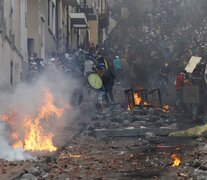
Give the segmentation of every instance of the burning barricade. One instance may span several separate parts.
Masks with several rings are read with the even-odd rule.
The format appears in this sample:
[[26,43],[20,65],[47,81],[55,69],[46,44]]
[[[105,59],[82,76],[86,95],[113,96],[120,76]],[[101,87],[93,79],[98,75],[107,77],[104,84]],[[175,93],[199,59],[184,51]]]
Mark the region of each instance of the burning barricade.
[[154,89],[150,91],[149,91],[145,89],[139,89],[137,90],[133,89],[129,89],[124,92],[125,94],[125,99],[127,104],[128,110],[132,109],[136,106],[138,106],[140,108],[145,108],[149,107],[156,108],[160,108],[161,106],[161,99],[160,90],[158,89]]

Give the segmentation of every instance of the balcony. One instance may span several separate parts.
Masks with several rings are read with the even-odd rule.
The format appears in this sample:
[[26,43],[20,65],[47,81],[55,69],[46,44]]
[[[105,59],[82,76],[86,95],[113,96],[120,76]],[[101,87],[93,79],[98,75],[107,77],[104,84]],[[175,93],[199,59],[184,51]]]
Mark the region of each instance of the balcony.
[[80,1],[81,0],[63,0],[64,5],[69,5],[67,6],[71,5],[69,6],[75,6],[79,5]]
[[85,13],[87,20],[90,21],[97,20],[97,16],[95,12],[95,9],[93,7],[85,6],[87,7],[81,6],[80,7],[80,11],[81,13]]
[[72,27],[76,28],[83,29],[87,28],[87,19],[84,13],[71,13],[69,14],[70,18]]

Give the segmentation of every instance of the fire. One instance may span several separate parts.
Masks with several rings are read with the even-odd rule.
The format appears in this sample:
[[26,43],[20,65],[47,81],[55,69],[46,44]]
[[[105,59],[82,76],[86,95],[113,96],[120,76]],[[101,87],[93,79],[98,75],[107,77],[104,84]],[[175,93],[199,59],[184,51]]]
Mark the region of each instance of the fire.
[[131,109],[131,108],[128,104],[127,110],[130,111]]
[[140,105],[142,100],[141,97],[140,98],[138,93],[134,93],[134,99],[135,105]]
[[145,100],[144,105],[145,106],[149,105],[148,104]]
[[27,114],[20,115],[21,118],[22,116],[23,122],[23,128],[22,126],[23,135],[22,137],[18,136],[18,133],[14,131],[18,129],[17,128],[14,123],[16,118],[18,117],[17,113],[8,113],[3,115],[3,120],[7,122],[11,127],[13,132],[12,137],[14,141],[13,148],[17,148],[21,147],[25,150],[32,151],[47,151],[52,152],[57,150],[57,146],[56,148],[53,143],[53,138],[54,134],[50,132],[49,133],[48,127],[47,129],[48,123],[46,123],[50,120],[58,119],[62,116],[64,109],[62,108],[58,108],[53,104],[54,100],[52,93],[47,89],[45,89],[42,104],[38,111],[37,115],[33,116],[31,116]]
[[163,112],[170,112],[170,106],[168,105],[164,105],[162,109]]
[[174,162],[173,161],[172,167],[176,167],[180,165],[181,163],[180,157],[179,159],[176,154],[173,154],[171,157]]

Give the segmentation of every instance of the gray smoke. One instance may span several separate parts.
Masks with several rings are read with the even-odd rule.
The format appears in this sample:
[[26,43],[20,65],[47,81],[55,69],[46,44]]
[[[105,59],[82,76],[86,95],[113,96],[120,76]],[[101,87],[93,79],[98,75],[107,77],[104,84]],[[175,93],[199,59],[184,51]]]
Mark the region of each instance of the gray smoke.
[[78,110],[73,108],[70,104],[70,101],[73,95],[74,90],[79,87],[78,81],[62,74],[63,73],[48,74],[48,73],[41,76],[37,81],[32,84],[25,83],[21,83],[14,89],[12,93],[6,93],[0,92],[0,105],[1,107],[0,112],[0,116],[6,113],[15,112],[15,118],[11,120],[12,126],[6,122],[0,121],[0,148],[1,146],[0,154],[0,158],[11,161],[16,160],[24,160],[28,159],[32,157],[22,149],[13,149],[11,145],[15,142],[12,138],[12,133],[15,132],[18,136],[18,137],[23,139],[25,130],[23,118],[26,113],[31,117],[35,117],[38,112],[43,100],[44,92],[47,89],[53,94],[54,98],[54,103],[57,108],[65,108],[65,111],[61,119],[56,119],[52,118],[47,121],[43,121],[41,125],[44,129],[46,133],[52,132],[54,135],[54,143],[56,146],[60,146],[64,144],[63,139],[61,136],[61,132],[66,131],[66,128],[69,128],[71,123],[75,118],[78,113]]

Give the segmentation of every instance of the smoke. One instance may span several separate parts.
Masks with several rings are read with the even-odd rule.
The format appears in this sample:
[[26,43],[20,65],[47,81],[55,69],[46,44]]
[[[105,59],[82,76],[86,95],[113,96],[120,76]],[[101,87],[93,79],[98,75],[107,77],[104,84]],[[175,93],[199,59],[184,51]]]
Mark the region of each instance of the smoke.
[[64,113],[62,117],[58,120],[54,119],[50,119],[44,122],[43,126],[46,132],[52,132],[54,140],[54,144],[57,146],[63,145],[61,134],[65,129],[70,127],[71,121],[72,123],[78,113],[78,109],[73,108],[70,104],[75,89],[80,88],[80,84],[77,79],[64,75],[60,71],[55,73],[46,73],[38,78],[36,81],[31,84],[25,83],[21,83],[14,89],[12,93],[6,93],[0,92],[0,107],[1,105],[0,113],[1,117],[5,114],[11,113],[12,118],[8,121],[2,120],[0,122],[0,158],[11,161],[16,160],[24,160],[33,158],[21,148],[13,149],[12,145],[16,136],[21,139],[25,138],[24,137],[25,127],[25,123],[23,119],[24,115],[28,115],[31,117],[35,117],[37,114],[42,103],[44,98],[44,94],[45,90],[49,90],[52,94],[54,98],[54,105],[58,108],[64,108]]
[[24,152],[24,150],[20,148],[14,149],[12,147],[9,143],[7,136],[5,132],[6,132],[5,125],[3,122],[0,122],[0,145],[1,149],[0,154],[0,158],[1,158],[8,161],[11,161],[18,160],[16,161],[30,159],[35,159],[28,153]]

